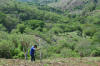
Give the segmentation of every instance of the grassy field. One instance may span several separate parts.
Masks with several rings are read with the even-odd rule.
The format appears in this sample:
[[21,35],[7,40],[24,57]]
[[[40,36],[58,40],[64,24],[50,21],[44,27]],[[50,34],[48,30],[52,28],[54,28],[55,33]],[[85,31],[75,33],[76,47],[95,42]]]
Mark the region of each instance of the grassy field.
[[42,60],[42,62],[41,64],[39,60],[38,60],[34,62],[32,62],[29,60],[13,59],[2,59],[1,57],[0,62],[0,66],[100,66],[100,57],[86,57],[82,58],[62,58],[54,59],[50,59],[46,60],[48,59]]

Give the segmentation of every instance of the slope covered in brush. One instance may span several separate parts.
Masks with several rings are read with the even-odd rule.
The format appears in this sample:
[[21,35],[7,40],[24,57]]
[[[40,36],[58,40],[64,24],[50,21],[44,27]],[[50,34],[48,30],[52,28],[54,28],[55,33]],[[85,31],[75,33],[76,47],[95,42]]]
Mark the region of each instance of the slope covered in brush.
[[[88,2],[84,5],[83,3],[81,8],[74,8],[74,6],[77,7],[74,4],[70,6],[73,10],[70,11],[70,8],[68,8],[69,12],[63,11],[61,11],[63,13],[58,13],[57,9],[55,7],[54,9],[44,5],[45,6],[34,5],[33,3],[21,2],[13,0],[0,0],[0,58],[24,58],[25,53],[30,51],[30,47],[35,44],[39,45],[39,43],[38,39],[42,40],[40,42],[40,43],[42,46],[43,59],[44,58],[48,58],[71,57],[79,57],[96,56],[100,56],[100,20],[99,1],[95,2],[92,2],[92,0],[89,3],[93,4],[93,7],[91,9],[91,5],[87,4]],[[85,11],[81,14],[70,14],[68,13],[75,10],[81,10]],[[39,56],[39,52],[37,52],[36,57],[38,60]],[[27,54],[28,58],[30,58],[29,53]],[[60,11],[61,10],[61,9],[57,7]],[[79,7],[81,6],[76,5]],[[85,7],[87,8],[82,8]],[[76,0],[75,1],[76,3]]]

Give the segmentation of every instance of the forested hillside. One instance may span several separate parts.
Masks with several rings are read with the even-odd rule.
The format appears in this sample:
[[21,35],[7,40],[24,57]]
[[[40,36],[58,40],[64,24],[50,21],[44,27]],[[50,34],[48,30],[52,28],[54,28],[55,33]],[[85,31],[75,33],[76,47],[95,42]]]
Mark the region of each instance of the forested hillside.
[[[39,44],[41,44],[42,56],[43,59],[48,58],[57,58],[64,57],[62,58],[71,57],[83,57],[96,56],[94,57],[100,56],[100,9],[99,0],[93,1],[91,0],[91,2],[87,0],[87,4],[85,1],[84,2],[82,5],[81,2],[82,0],[76,0],[80,3],[76,5],[72,4],[71,6],[66,6],[68,5],[60,4],[62,5],[60,9],[59,5],[57,5],[57,8],[52,7],[51,8],[50,3],[47,5],[37,5],[34,3],[26,2],[22,2],[14,0],[0,0],[0,58],[19,58],[23,59],[24,57],[26,58],[30,58],[29,54],[30,50],[30,47],[35,44],[37,44],[39,47]],[[73,13],[74,10],[78,10],[82,10],[81,14]],[[66,8],[65,7],[65,11],[61,9],[64,8],[62,7],[63,5],[67,7],[69,8]],[[37,52],[36,57],[37,55],[37,60],[39,57],[39,52]],[[69,7],[70,7],[72,7],[72,8],[71,12],[70,9]],[[63,0],[62,0],[62,1],[66,2]],[[27,56],[27,57],[24,56],[28,55]],[[57,2],[58,3],[61,1]],[[80,6],[80,4],[81,4],[81,7]],[[70,0],[72,1],[74,0]],[[67,11],[68,9],[69,11]],[[39,40],[40,38],[40,42]],[[67,3],[67,0],[66,1]],[[94,5],[91,5],[92,4]],[[77,9],[76,7],[77,6]]]
[[50,3],[49,6],[56,8],[59,8],[66,12],[75,13],[75,14],[79,14],[85,11],[92,11],[96,9],[99,9],[100,5],[100,1],[98,0],[61,0],[59,1],[54,3]]
[[16,1],[25,2],[30,2],[40,5],[38,4],[45,5],[46,5],[50,3],[58,2],[60,0],[18,0]]

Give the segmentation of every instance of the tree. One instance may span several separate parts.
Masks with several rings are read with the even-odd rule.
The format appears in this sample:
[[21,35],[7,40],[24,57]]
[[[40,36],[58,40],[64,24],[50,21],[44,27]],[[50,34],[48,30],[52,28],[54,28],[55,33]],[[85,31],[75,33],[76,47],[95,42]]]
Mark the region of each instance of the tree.
[[24,33],[24,31],[26,27],[24,24],[18,24],[17,27],[16,32]]
[[6,31],[6,29],[1,23],[0,26],[0,31]]
[[6,18],[6,14],[5,14],[1,12],[0,13],[0,23],[2,23],[2,21]]
[[35,29],[39,27],[42,29],[44,26],[45,25],[43,21],[39,20],[27,20],[25,23],[26,26],[34,30]]
[[32,45],[34,45],[35,42],[34,37],[33,35],[29,35],[21,34],[20,36],[19,34],[21,44],[22,50],[24,53],[25,59],[27,60],[28,51]]
[[19,21],[18,19],[10,16],[6,16],[6,17],[2,22],[2,23],[6,28],[8,31],[9,32],[13,29],[15,28]]

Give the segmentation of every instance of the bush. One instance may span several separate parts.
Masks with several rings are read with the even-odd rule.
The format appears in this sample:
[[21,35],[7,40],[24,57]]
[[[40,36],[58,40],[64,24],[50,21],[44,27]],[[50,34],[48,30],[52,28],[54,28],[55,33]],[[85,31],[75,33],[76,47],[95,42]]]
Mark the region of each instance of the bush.
[[1,23],[0,26],[0,31],[6,31],[6,29]]
[[11,41],[3,40],[0,42],[0,58],[12,58],[11,50],[13,49],[13,45]]
[[84,34],[88,36],[93,36],[97,29],[96,28],[93,24],[85,24],[82,26],[83,32]]
[[13,57],[14,59],[19,58],[24,59],[24,52],[23,52],[18,48],[14,50],[14,56]]
[[91,43],[92,42],[86,39],[82,39],[82,41],[81,39],[77,45],[76,45],[75,49],[80,55],[81,56],[83,57],[90,56],[90,55],[92,51],[91,45],[92,47]]
[[99,42],[100,44],[100,31],[99,31],[95,33],[93,37],[93,42]]
[[24,33],[25,28],[26,28],[24,24],[18,24],[17,27],[18,28],[15,30],[19,30],[15,32],[18,32]]
[[74,51],[70,50],[72,49],[63,48],[61,51],[61,57],[65,57],[63,58],[70,57],[79,57],[79,54]]
[[63,30],[59,27],[54,27],[50,30],[55,34],[58,35],[58,34],[63,32]]
[[39,20],[27,20],[25,23],[26,26],[34,30],[35,29],[39,27],[43,28],[44,26],[45,25],[43,21]]
[[93,42],[92,46],[91,50],[92,48],[91,56],[100,56],[100,46],[99,48],[100,44],[99,42]]
[[24,56],[24,52],[20,52],[17,56],[18,56],[18,58],[24,59],[25,57]]

